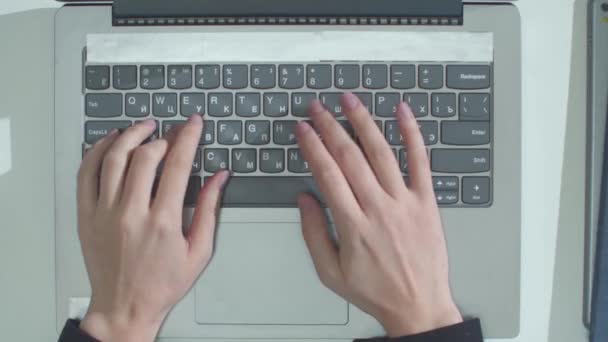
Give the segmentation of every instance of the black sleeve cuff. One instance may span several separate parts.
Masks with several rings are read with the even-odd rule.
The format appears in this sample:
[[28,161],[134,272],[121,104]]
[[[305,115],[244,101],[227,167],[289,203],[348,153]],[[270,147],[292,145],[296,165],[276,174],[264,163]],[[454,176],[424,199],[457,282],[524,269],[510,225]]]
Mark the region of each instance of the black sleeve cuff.
[[58,342],[100,342],[100,341],[90,336],[79,328],[80,321],[76,320],[68,320],[59,338]]
[[378,338],[355,340],[356,341],[365,342],[363,341],[372,342],[483,342],[481,326],[479,319],[473,319],[462,323],[442,328],[432,331],[409,336],[394,338]]

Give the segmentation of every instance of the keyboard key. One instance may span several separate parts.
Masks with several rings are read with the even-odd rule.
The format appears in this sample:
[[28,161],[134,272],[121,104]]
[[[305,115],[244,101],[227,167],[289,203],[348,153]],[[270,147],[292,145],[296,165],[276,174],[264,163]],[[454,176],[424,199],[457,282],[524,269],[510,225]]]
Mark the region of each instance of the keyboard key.
[[429,115],[429,95],[426,93],[405,93],[404,96],[404,102],[408,103],[412,111],[416,117],[423,117]]
[[[230,179],[225,188],[222,200],[222,206],[227,207],[289,207],[296,208],[299,194],[304,193],[311,193],[322,201],[324,200],[312,177],[291,177],[277,176],[253,177],[235,176]],[[205,181],[209,180],[206,176]]]
[[168,133],[177,127],[184,125],[187,122],[184,120],[170,120],[172,121],[167,120],[162,122],[162,136],[165,137],[169,134]]
[[471,93],[467,94],[462,92],[460,95],[460,104],[459,108],[460,114],[460,120],[467,121],[490,121],[491,109],[491,101],[490,94],[486,93]]
[[132,125],[130,121],[86,121],[85,124],[85,142],[92,145],[102,138],[106,136],[110,131],[114,129],[123,130],[128,128]]
[[86,107],[85,110],[86,115],[90,117],[105,118],[114,117],[122,115],[122,94],[87,94],[85,98]]
[[245,124],[245,140],[247,144],[254,145],[264,145],[270,143],[270,134],[271,136],[270,127],[270,121],[247,121]]
[[450,93],[434,93],[431,97],[432,111],[432,115],[438,117],[451,117],[456,115],[456,94]]
[[449,121],[443,121],[441,125],[441,140],[443,144],[450,145],[460,145],[464,146],[471,145],[484,145],[490,143],[490,126],[489,122],[471,122]]
[[223,117],[232,115],[233,111],[233,93],[209,93],[208,97],[208,111],[210,116]]
[[232,171],[239,173],[251,173],[257,171],[257,153],[255,149],[233,149],[232,152]]
[[359,65],[350,64],[352,65],[335,65],[335,87],[341,89],[354,89],[360,87],[360,69]]
[[320,93],[320,100],[327,110],[333,114],[337,117],[342,116],[343,114],[341,102],[341,97],[344,93]]
[[224,87],[228,89],[239,89],[246,88],[248,84],[248,65],[226,65],[223,67]]
[[205,98],[205,94],[201,93],[182,93],[180,99],[181,115],[188,117],[194,114],[205,115],[205,107],[206,103]]
[[85,82],[86,84],[86,88],[92,90],[104,90],[109,88],[110,84],[110,66],[86,66],[86,78]]
[[288,155],[288,168],[289,172],[296,173],[309,173],[310,169],[307,161],[305,161],[304,157],[299,149],[289,149],[287,153]]
[[400,151],[399,149],[399,159],[398,157],[399,166],[402,172],[404,173],[408,173],[408,165],[407,152],[405,149],[401,149]]
[[443,87],[443,65],[420,65],[418,69],[419,87],[423,89],[438,89]]
[[490,170],[490,150],[486,149],[433,149],[431,156],[432,171],[446,173],[473,173],[486,172]]
[[226,145],[236,145],[242,143],[242,121],[218,121],[217,127],[218,135],[217,139],[219,144]]
[[188,65],[169,65],[168,68],[168,84],[169,88],[174,89],[187,89],[192,87],[192,77],[193,79],[192,70],[192,66]]
[[403,144],[403,138],[400,132],[400,129],[398,121],[386,121],[385,124],[385,137],[389,145],[398,146],[402,146]]
[[258,89],[268,89],[276,87],[276,67],[273,65],[251,65],[251,87]]
[[309,108],[312,102],[317,99],[317,95],[314,93],[292,93],[292,115],[299,117],[309,117]]
[[385,65],[363,65],[363,86],[368,89],[382,89],[388,87],[388,67]]
[[125,101],[125,112],[127,116],[132,117],[147,117],[150,113],[150,95],[146,93],[130,93],[126,94]]
[[391,65],[391,87],[397,89],[409,89],[414,88],[416,84],[415,67],[414,65]]
[[159,117],[172,117],[177,115],[177,94],[173,93],[154,93],[153,96],[153,112],[154,116]]
[[339,120],[337,121],[351,138],[354,138],[355,136],[355,131],[351,123],[347,120]]
[[282,173],[285,169],[285,151],[282,149],[260,149],[260,171],[266,173]]
[[208,148],[203,150],[203,165],[205,171],[211,173],[215,173],[222,170],[227,170],[229,166],[229,150],[227,149]]
[[489,177],[463,177],[462,182],[462,201],[467,204],[472,204],[477,205],[486,204],[490,202],[490,188],[491,186]]
[[438,205],[447,205],[454,204],[458,203],[458,192],[456,191],[437,191],[435,192],[436,200]]
[[261,114],[260,101],[261,94],[257,93],[236,93],[236,115],[243,117],[253,117],[257,116]]
[[331,87],[332,83],[332,69],[331,65],[323,64],[316,64],[312,65],[307,65],[307,84],[308,88],[315,89],[326,89]]
[[165,72],[164,66],[160,65],[154,66],[142,66],[140,71],[140,83],[142,89],[155,90],[163,88],[165,85]]
[[[144,144],[160,138],[160,132],[161,126],[158,120],[155,120],[156,128],[154,132],[143,142]],[[133,123],[136,124],[143,122],[145,120],[137,120]]]
[[371,92],[369,93],[357,92],[359,93],[354,93],[355,97],[356,95],[362,103],[366,108],[371,115],[373,112],[373,96]]
[[284,89],[298,89],[304,86],[304,65],[279,65],[279,86]]
[[399,93],[377,93],[376,96],[375,107],[376,111],[376,115],[382,117],[395,117],[396,111],[399,104],[401,100],[401,97]]
[[191,207],[197,204],[198,195],[201,190],[201,177],[195,176],[191,176],[188,183],[187,188],[185,195],[184,202],[184,206]]
[[113,66],[113,88],[121,90],[128,90],[133,89],[137,87],[137,66]]
[[193,162],[192,173],[197,173],[201,171],[202,164],[201,161],[201,151],[199,147],[196,152],[195,157]]
[[425,145],[430,146],[428,145],[433,145],[437,144],[438,140],[439,133],[438,122],[436,121],[418,121]]
[[288,109],[289,95],[286,93],[265,93],[263,97],[264,101],[264,115],[270,117],[277,117],[286,116],[288,113]]
[[211,120],[205,120],[204,122],[203,129],[199,143],[199,145],[209,145],[215,142],[215,122]]
[[486,65],[447,65],[447,87],[454,89],[470,90],[473,89],[482,89],[489,88],[491,83],[490,66]]
[[456,192],[459,188],[459,182],[458,177],[447,177],[442,176],[438,177],[433,177],[433,186],[435,191],[456,190]]
[[383,122],[380,120],[374,120],[375,123],[378,127],[381,132],[383,132]]
[[196,87],[202,89],[217,89],[220,85],[220,65],[197,65],[195,69],[196,79]]
[[273,140],[275,144],[280,145],[292,145],[296,143],[295,128],[299,122],[295,121],[274,121],[273,126]]

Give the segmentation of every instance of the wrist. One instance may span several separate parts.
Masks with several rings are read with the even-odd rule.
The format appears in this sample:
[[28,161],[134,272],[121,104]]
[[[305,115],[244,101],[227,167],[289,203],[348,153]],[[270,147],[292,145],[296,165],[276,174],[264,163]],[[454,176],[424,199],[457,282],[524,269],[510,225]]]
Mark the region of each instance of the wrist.
[[404,307],[398,312],[386,313],[380,321],[390,338],[408,336],[431,331],[464,322],[462,316],[453,301],[449,301],[442,305],[430,305],[416,309],[409,307]]
[[152,342],[154,341],[162,323],[163,319],[145,319],[137,317],[131,317],[128,315],[114,314],[110,314],[89,310],[80,324],[80,329],[96,339],[105,342]]

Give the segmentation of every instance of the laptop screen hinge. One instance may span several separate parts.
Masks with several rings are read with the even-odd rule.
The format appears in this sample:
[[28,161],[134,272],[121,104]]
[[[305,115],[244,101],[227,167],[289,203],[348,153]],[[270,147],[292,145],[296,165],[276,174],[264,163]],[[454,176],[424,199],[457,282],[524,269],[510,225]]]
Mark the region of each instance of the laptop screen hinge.
[[463,0],[333,0],[221,0],[115,0],[113,4],[113,25],[118,26],[208,25],[463,25]]

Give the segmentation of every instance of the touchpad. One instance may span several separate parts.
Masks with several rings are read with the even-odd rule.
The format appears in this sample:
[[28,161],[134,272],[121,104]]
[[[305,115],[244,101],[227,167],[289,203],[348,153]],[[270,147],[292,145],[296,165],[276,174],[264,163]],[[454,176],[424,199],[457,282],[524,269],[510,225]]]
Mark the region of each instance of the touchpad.
[[299,223],[255,223],[251,224],[233,223],[224,223],[218,228],[215,254],[212,261],[195,287],[196,305],[196,321],[200,324],[247,324],[270,325],[342,325],[348,322],[348,303],[323,286],[318,279],[304,242]]

